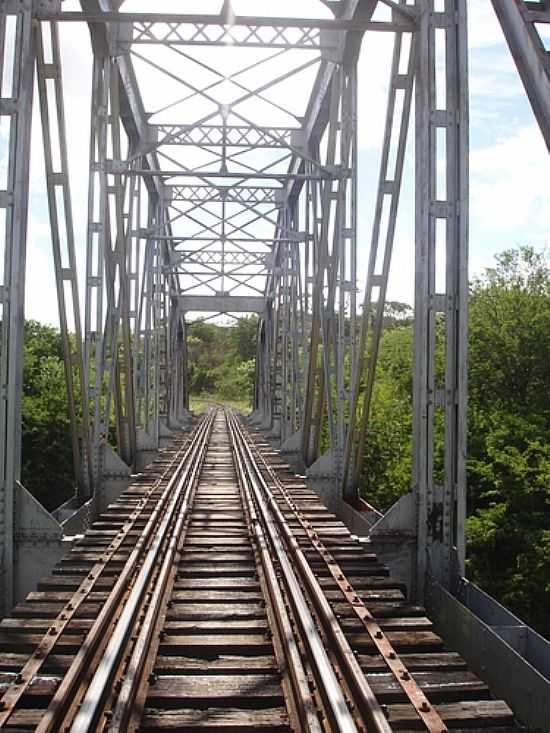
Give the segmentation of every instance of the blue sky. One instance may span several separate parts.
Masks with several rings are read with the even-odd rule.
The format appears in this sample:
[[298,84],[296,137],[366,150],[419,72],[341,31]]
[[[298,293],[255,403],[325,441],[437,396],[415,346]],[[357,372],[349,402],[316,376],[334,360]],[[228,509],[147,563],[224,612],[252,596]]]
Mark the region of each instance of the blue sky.
[[[472,275],[491,265],[495,253],[525,243],[541,249],[550,243],[550,198],[548,192],[550,177],[550,159],[492,9],[490,0],[472,0],[468,4],[470,14],[471,176],[470,269]],[[361,277],[365,268],[376,185],[380,143],[382,138],[387,78],[391,48],[388,36],[367,34],[360,66],[359,134],[360,150],[359,226],[359,257]],[[87,29],[72,25],[62,30],[65,96],[69,131],[69,153],[74,214],[81,279],[84,271],[84,248],[86,225],[87,170],[91,54]],[[50,323],[58,322],[43,174],[38,108],[36,106],[31,165],[31,202],[28,249],[26,315]],[[413,189],[412,160],[409,154],[405,175],[389,292],[389,298],[412,302],[413,242]]]
[[[514,64],[489,0],[472,0],[468,3],[469,19],[470,111],[470,274],[479,274],[494,262],[494,254],[521,244],[530,244],[541,250],[550,243],[550,159]],[[402,195],[388,295],[390,299],[413,301],[414,225],[414,198],[411,144],[409,139],[409,155],[405,169]],[[359,224],[359,248],[368,247],[372,208],[371,204],[376,188],[376,179],[369,171],[378,166],[378,148],[374,145],[362,145],[360,161],[362,195],[365,203],[361,208]],[[388,64],[388,50],[381,38],[370,51],[367,36],[360,69],[366,79],[382,55]],[[385,93],[385,86],[372,80],[367,82],[366,96],[374,102]],[[379,128],[378,135],[380,139],[383,122],[383,111],[372,124]],[[367,116],[373,114],[373,104],[363,100]]]

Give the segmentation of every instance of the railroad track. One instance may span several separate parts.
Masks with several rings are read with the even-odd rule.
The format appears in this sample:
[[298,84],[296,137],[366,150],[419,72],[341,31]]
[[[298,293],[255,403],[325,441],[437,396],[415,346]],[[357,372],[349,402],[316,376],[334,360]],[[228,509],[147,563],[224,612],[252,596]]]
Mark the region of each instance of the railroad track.
[[188,439],[180,438],[129,487],[28,597],[0,625],[0,728],[11,731],[110,731],[232,731],[364,731],[473,729],[500,732],[515,729],[512,713],[504,702],[492,699],[486,686],[469,671],[460,656],[446,649],[422,609],[407,602],[404,587],[389,577],[386,568],[339,522],[257,433],[250,432],[233,412],[216,409],[204,416]]

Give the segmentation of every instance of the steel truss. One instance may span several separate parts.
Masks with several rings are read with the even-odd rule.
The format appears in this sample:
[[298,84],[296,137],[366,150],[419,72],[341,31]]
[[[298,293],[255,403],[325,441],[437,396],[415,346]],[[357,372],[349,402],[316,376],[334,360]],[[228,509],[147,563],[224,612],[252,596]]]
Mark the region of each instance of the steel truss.
[[[468,167],[466,0],[343,0],[325,3],[334,18],[240,18],[225,1],[219,15],[125,13],[119,1],[81,0],[82,12],[63,12],[59,1],[9,0],[1,6],[0,27],[0,121],[8,132],[7,176],[0,189],[0,211],[5,219],[1,351],[0,529],[4,596],[8,606],[14,595],[14,498],[20,475],[21,398],[25,253],[33,82],[37,75],[56,281],[65,358],[76,487],[71,531],[83,527],[141,463],[144,452],[156,450],[188,417],[186,317],[191,310],[203,315],[259,313],[254,418],[302,463],[333,499],[356,505],[361,480],[413,98],[416,177],[414,404],[414,470],[409,521],[416,540],[415,588],[420,595],[427,573],[447,585],[464,567]],[[357,63],[363,35],[368,29],[394,34],[387,113],[364,296],[360,307],[357,283],[357,131]],[[83,324],[81,320],[68,168],[58,24],[89,22],[93,52],[88,212]],[[495,7],[546,140],[550,142],[550,79],[537,24],[550,22],[545,3],[494,0]],[[146,107],[138,79],[145,69],[167,93]],[[223,54],[235,46],[244,61],[226,68]],[[295,89],[311,88],[310,95],[277,93],[293,84]],[[436,353],[445,353],[443,371],[436,369]],[[217,49],[210,57],[200,53],[203,47]]]

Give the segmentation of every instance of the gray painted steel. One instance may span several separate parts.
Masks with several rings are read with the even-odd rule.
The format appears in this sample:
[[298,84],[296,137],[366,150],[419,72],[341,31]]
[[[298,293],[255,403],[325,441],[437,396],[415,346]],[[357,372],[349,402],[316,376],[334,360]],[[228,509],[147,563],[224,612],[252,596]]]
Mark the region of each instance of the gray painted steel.
[[[59,1],[8,0],[0,13],[0,65],[6,48],[13,48],[13,80],[7,80],[10,62],[1,70],[7,94],[0,99],[0,115],[10,120],[6,188],[0,191],[0,212],[4,214],[0,388],[0,543],[1,593],[6,609],[36,578],[26,556],[57,559],[62,536],[81,531],[127,483],[130,475],[188,420],[186,312],[259,314],[253,420],[286,447],[343,515],[363,527],[362,515],[345,502],[357,500],[389,276],[413,95],[416,168],[414,404],[414,467],[410,496],[381,520],[372,510],[373,542],[384,543],[386,530],[406,539],[402,559],[394,542],[387,554],[409,574],[414,594],[422,597],[427,571],[445,588],[464,570],[468,256],[468,92],[466,0],[343,0],[325,3],[334,18],[236,18],[233,27],[225,16],[173,15],[168,35],[160,24],[168,18],[119,13],[117,0],[81,0],[82,13],[65,13]],[[20,459],[23,316],[32,98],[35,69],[38,80],[59,313],[64,342],[75,469],[75,497],[52,517],[20,487]],[[358,118],[357,63],[365,30],[394,34],[394,51],[367,277],[361,312],[357,288],[358,130],[369,121]],[[58,24],[89,21],[93,58],[86,267],[77,262],[71,213]],[[535,23],[550,23],[548,11],[518,0],[493,2],[547,144],[550,138],[550,85],[545,54]],[[136,61],[181,90],[181,99],[167,103],[175,118],[158,123],[143,103]],[[269,69],[261,58],[241,68],[225,69],[222,56],[228,40],[244,54],[261,48],[276,62]],[[290,98],[274,101],[275,91],[308,73],[315,79],[299,110]],[[218,49],[206,66],[210,82],[196,80],[180,66],[204,46]],[[257,117],[251,99],[283,117],[271,125]],[[217,86],[228,81],[237,92],[232,101],[219,101]],[[444,339],[444,375],[435,373],[437,338]],[[85,273],[84,316],[80,315],[77,266]],[[61,163],[56,169],[51,153],[53,137],[61,143]],[[444,445],[443,465],[438,465],[433,447],[440,436]],[[62,261],[60,228],[66,232],[68,260]],[[153,46],[170,55],[173,63],[149,55]],[[75,322],[76,353],[71,353],[69,322]],[[41,44],[51,37],[53,56],[46,60]],[[444,50],[445,68],[436,67],[437,44]],[[107,441],[113,425],[117,451]],[[251,69],[262,82],[245,81]],[[33,36],[33,13],[42,19]]]
[[538,635],[489,596],[464,580],[456,597],[437,583],[431,588],[432,608],[437,631],[443,635],[449,644],[456,648],[476,673],[491,686],[493,693],[505,699],[513,709],[519,720],[531,730],[550,731],[550,643]]

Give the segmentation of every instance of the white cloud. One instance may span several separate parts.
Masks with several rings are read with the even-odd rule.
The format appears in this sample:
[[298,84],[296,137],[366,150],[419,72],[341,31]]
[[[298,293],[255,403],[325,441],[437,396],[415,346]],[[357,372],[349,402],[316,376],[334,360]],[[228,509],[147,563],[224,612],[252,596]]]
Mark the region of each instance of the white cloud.
[[471,153],[472,196],[472,215],[481,230],[497,233],[515,231],[524,232],[525,237],[546,237],[550,231],[550,201],[548,195],[548,182],[550,178],[550,161],[537,125],[533,123],[523,127],[510,137],[498,140],[489,146]]
[[493,9],[491,0],[470,0],[468,3],[469,29],[469,44],[471,49],[481,48],[503,43],[503,34]]

